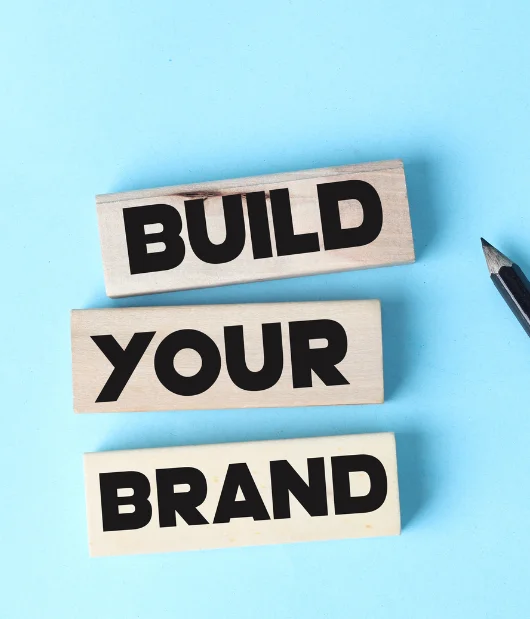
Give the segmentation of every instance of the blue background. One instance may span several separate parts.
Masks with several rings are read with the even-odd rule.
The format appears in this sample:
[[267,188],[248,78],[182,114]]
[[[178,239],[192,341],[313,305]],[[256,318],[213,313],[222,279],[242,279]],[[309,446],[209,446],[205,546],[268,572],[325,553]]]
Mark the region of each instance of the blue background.
[[[528,559],[530,551],[529,341],[489,280],[478,238],[483,235],[530,272],[528,184],[530,124],[528,2],[425,2],[279,1],[255,2],[19,1],[3,5],[0,42],[1,98],[1,302],[0,618],[212,618],[520,618],[528,615]],[[99,559],[88,559],[82,457],[86,451],[395,430],[397,437],[403,524],[402,537]],[[414,265],[110,301],[105,296],[94,200],[98,193],[386,159],[404,158],[418,261]],[[382,299],[387,402],[380,406],[180,412],[75,416],[72,410],[69,310],[74,308],[361,298]]]

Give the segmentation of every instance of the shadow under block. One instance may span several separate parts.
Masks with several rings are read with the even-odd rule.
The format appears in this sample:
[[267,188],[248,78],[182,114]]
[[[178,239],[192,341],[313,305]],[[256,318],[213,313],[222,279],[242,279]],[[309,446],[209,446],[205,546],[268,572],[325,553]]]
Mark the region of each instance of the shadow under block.
[[391,433],[286,440],[104,452],[85,454],[85,478],[90,556],[163,552],[350,538],[400,535],[400,514],[395,439]]
[[380,403],[384,400],[381,321],[380,304],[378,300],[317,302],[74,310],[71,317],[74,407],[76,412],[108,412],[352,404]]
[[114,297],[145,294],[381,266],[411,263],[415,260],[403,163],[397,160],[359,165],[353,165],[97,196],[96,200],[107,295]]

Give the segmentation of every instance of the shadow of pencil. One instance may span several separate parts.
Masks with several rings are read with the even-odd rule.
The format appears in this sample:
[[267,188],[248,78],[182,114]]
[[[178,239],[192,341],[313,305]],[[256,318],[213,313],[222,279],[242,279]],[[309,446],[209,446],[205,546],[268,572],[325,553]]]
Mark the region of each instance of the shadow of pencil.
[[519,266],[526,276],[526,277],[530,279],[530,253],[528,250],[524,251],[520,251],[520,247],[524,248],[524,244],[518,244],[513,242],[513,238],[501,246],[496,247],[511,260]]

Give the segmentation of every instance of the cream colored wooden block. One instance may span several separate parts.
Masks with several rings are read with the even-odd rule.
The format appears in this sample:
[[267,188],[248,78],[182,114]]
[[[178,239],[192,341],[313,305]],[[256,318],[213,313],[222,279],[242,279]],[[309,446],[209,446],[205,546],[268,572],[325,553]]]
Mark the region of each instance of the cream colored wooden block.
[[332,437],[91,453],[85,455],[85,476],[90,556],[163,552],[349,538],[400,535],[400,515],[395,440],[392,433]]
[[409,263],[415,260],[403,165],[400,160],[345,166],[97,196],[96,198],[107,295],[118,297],[347,270]]
[[379,403],[383,401],[383,386],[381,316],[379,300],[353,301],[105,309],[72,311],[72,335],[74,408],[76,412],[107,412],[256,407]]

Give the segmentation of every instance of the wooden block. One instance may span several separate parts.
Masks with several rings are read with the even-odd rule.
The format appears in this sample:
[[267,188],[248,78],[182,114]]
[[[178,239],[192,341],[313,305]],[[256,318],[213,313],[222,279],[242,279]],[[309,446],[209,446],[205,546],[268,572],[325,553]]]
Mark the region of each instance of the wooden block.
[[108,412],[193,409],[379,403],[383,401],[383,384],[380,301],[322,302],[78,310],[72,312],[72,339],[74,408],[76,412]]
[[90,556],[148,553],[364,537],[400,535],[400,516],[395,441],[392,433],[317,438],[105,452],[85,454],[85,476]]
[[363,268],[409,263],[415,260],[403,165],[400,160],[376,163],[329,168],[98,196],[96,198],[107,295],[111,297],[145,294]]

